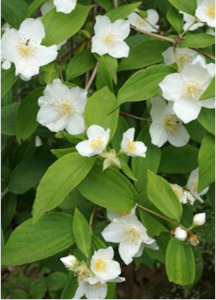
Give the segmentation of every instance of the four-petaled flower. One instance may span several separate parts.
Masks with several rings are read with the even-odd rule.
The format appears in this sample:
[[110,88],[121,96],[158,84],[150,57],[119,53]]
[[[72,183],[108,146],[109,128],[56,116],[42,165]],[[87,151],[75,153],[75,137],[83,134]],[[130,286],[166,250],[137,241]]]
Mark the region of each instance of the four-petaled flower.
[[121,148],[122,152],[124,152],[129,156],[134,156],[145,157],[146,155],[147,148],[144,143],[139,141],[135,142],[134,141],[135,128],[131,128],[124,132],[123,134],[123,138],[121,144]]
[[89,157],[95,155],[102,153],[105,149],[108,143],[110,135],[110,130],[109,128],[105,131],[103,127],[96,125],[91,125],[87,130],[87,134],[88,140],[83,141],[77,144],[76,148],[80,155]]
[[128,17],[128,19],[131,25],[135,26],[138,29],[144,30],[150,32],[157,32],[157,29],[159,29],[159,25],[156,25],[159,20],[159,16],[156,10],[152,9],[150,9],[146,11],[148,15],[147,18],[143,18],[136,13],[131,13]]
[[55,79],[52,83],[47,85],[44,91],[44,96],[42,96],[38,99],[38,103],[40,107],[37,116],[37,121],[44,126],[50,129],[51,131],[56,132],[66,129],[69,133],[74,135],[84,132],[85,128],[83,114],[85,106],[87,99],[87,92],[83,89],[77,87],[69,89],[66,85],[62,84],[61,80]]
[[48,47],[40,45],[42,41],[45,36],[45,32],[44,27],[40,19],[35,19],[29,18],[24,20],[20,26],[19,31],[13,28],[7,29],[2,38],[2,43],[1,47],[3,64],[2,67],[6,69],[10,68],[10,62],[15,63],[15,75],[21,75],[22,80],[30,80],[33,75],[39,74],[39,70],[40,66],[44,66],[54,60],[57,56],[57,46],[55,45]]
[[200,19],[200,21],[205,22],[211,27],[215,27],[215,0],[197,0],[197,8],[195,12],[196,17]]
[[94,27],[95,34],[92,39],[92,47],[91,52],[96,53],[100,55],[108,54],[113,57],[116,58],[128,57],[129,53],[129,47],[124,41],[128,36],[130,32],[130,26],[129,22],[121,19],[117,20],[112,24],[110,20],[107,16],[96,16],[96,23]]

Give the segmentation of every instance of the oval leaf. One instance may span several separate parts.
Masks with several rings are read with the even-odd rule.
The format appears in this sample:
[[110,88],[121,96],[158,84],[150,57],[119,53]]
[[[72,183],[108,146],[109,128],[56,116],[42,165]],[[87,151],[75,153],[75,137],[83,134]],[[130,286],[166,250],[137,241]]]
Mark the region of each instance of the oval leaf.
[[73,234],[72,229],[72,216],[62,213],[51,213],[44,216],[35,224],[33,224],[32,219],[33,218],[29,219],[16,228],[11,235],[5,247],[3,252],[2,261],[3,265],[14,266],[29,263],[43,259],[51,256],[71,246],[74,242]]
[[182,212],[182,205],[170,186],[170,184],[163,178],[153,173],[152,171],[148,170],[148,174],[147,191],[149,199],[161,212],[173,220],[177,221],[179,222],[181,218]]
[[80,193],[89,200],[103,207],[116,211],[124,211],[131,210],[135,204],[134,200],[136,196],[136,192],[133,186],[127,178],[116,170],[108,169],[102,172],[102,166],[95,166],[83,182],[77,187]]
[[193,251],[190,245],[186,245],[185,243],[174,238],[171,238],[169,243],[167,247],[166,256],[166,263],[165,263],[167,275],[170,282],[173,282],[177,284],[183,285],[188,285],[193,283],[195,278],[195,263]]
[[85,177],[93,166],[95,159],[93,158],[86,158],[81,156],[77,153],[72,153],[64,156],[55,162],[47,171],[43,177],[39,185],[37,190],[36,197],[33,208],[33,217],[34,223],[46,212],[58,206],[66,197]]

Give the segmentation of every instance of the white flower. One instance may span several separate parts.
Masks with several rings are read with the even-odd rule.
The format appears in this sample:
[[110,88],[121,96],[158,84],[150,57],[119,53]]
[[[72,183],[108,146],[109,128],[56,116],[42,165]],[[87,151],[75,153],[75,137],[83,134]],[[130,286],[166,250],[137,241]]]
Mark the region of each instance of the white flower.
[[2,44],[1,48],[2,52],[2,59],[10,62],[15,63],[16,75],[21,75],[25,80],[29,80],[33,76],[39,73],[39,67],[45,65],[49,63],[55,59],[57,55],[57,46],[55,45],[48,47],[40,45],[45,35],[44,27],[40,19],[35,19],[29,18],[24,20],[20,26],[19,30],[13,29],[8,29],[4,34],[2,38]]
[[197,0],[197,8],[195,12],[196,17],[198,17],[202,22],[206,22],[210,27],[215,27],[215,0]]
[[96,125],[92,125],[87,129],[87,134],[88,140],[83,141],[77,144],[75,148],[76,148],[80,155],[89,157],[95,155],[102,153],[105,149],[108,143],[110,135],[110,131],[109,127],[106,131],[100,126]]
[[44,3],[40,8],[41,13],[43,17],[47,12],[48,12],[55,7],[53,3],[50,1],[48,1]]
[[185,30],[193,31],[200,27],[203,27],[204,25],[204,24],[199,22],[195,22],[196,20],[197,19],[193,16],[188,14],[181,11],[179,12],[183,14],[183,19],[185,22],[184,26],[183,27],[184,31]]
[[155,98],[151,99],[152,104],[152,108],[150,113],[152,120],[149,131],[150,131],[151,140],[152,144],[157,145],[155,146],[161,147],[167,140],[171,144],[177,147],[181,147],[187,144],[190,138],[189,134],[183,125],[181,120],[177,117],[173,110],[173,104],[171,103],[166,104],[166,103],[160,96]]
[[203,200],[200,196],[201,196],[207,193],[209,189],[209,187],[205,188],[204,190],[199,193],[198,192],[198,183],[199,179],[198,168],[197,168],[193,170],[190,175],[187,182],[187,187],[193,196],[197,199],[198,199],[202,204]]
[[57,12],[61,12],[67,14],[68,14],[75,9],[77,2],[77,0],[53,0],[54,6],[55,4],[56,10]]
[[35,139],[35,147],[40,147],[42,145],[42,141],[40,137],[38,136],[36,136]]
[[201,225],[205,224],[206,220],[206,213],[200,213],[195,215],[194,215],[193,220],[193,224],[194,228],[196,226],[203,226]]
[[106,241],[115,243],[119,243],[119,253],[123,261],[127,264],[131,263],[133,259],[138,253],[143,245],[146,247],[155,247],[155,240],[149,237],[147,233],[146,229],[143,225],[137,218],[135,215],[130,215],[120,218],[116,219],[111,223],[103,230],[102,235]]
[[147,148],[143,142],[134,142],[134,138],[135,130],[134,128],[130,128],[125,132],[123,134],[123,138],[121,144],[121,150],[127,154],[129,156],[136,156],[145,157],[146,155]]
[[212,28],[208,28],[206,31],[207,34],[215,36],[215,32]]
[[95,251],[91,259],[91,269],[94,274],[98,277],[101,283],[104,283],[110,280],[114,279],[120,275],[121,271],[120,264],[116,261],[113,260],[114,254],[113,248],[111,246],[106,249],[100,249],[97,251]]
[[177,116],[185,123],[195,120],[198,116],[202,107],[214,108],[215,106],[214,98],[210,98],[203,101],[199,101],[199,99],[210,83],[212,78],[212,72],[209,71],[207,67],[203,65],[203,60],[199,57],[197,57],[195,62],[188,64],[182,69],[180,73],[176,73],[167,75],[164,79],[159,85],[162,91],[162,94],[164,98],[170,101],[174,101],[173,110]]
[[65,266],[66,268],[71,269],[72,269],[78,266],[79,262],[76,257],[72,255],[68,255],[68,256],[60,258],[60,259]]
[[188,240],[191,245],[193,246],[197,246],[199,243],[199,241],[196,235],[194,235],[191,231],[189,234],[189,240]]
[[133,209],[129,211],[119,212],[114,211],[107,209],[107,216],[110,221],[114,221],[115,219],[119,219],[125,216],[131,215],[135,215],[136,207],[136,206],[132,208]]
[[183,188],[177,184],[170,184],[171,187],[175,194],[178,198],[182,204],[186,204],[187,202],[187,196]]
[[[131,25],[135,26],[138,29],[150,32],[157,32],[156,28],[159,29],[159,25],[156,25],[159,20],[159,16],[156,10],[152,9],[150,9],[146,11],[148,15],[147,18],[143,18],[136,13],[131,13],[128,17],[128,19]],[[154,26],[151,26],[152,25]]]
[[105,158],[104,162],[103,163],[103,170],[107,169],[108,168],[113,165],[114,165],[118,168],[121,169],[121,164],[119,158],[118,158],[115,150],[113,149],[112,148],[109,152],[105,152],[100,154],[103,158]]
[[[86,296],[87,299],[105,299],[105,298],[107,294],[108,286],[107,288],[107,283],[102,283],[98,277],[89,277],[85,279],[79,284],[79,285],[76,291],[75,295],[73,299],[79,299],[83,297],[84,296]],[[116,278],[112,280],[109,280],[109,282],[120,282],[118,283],[125,281],[125,278],[119,277]]]
[[182,229],[181,227],[177,227],[175,230],[175,238],[181,241],[183,241],[187,238],[187,234],[188,235],[186,230]]
[[112,24],[107,16],[96,16],[96,23],[94,27],[95,34],[92,39],[92,47],[91,52],[96,53],[100,55],[108,54],[115,58],[128,57],[129,53],[129,47],[123,40],[127,38],[130,32],[130,25],[128,21],[122,20],[117,20]]
[[174,53],[174,47],[169,47],[161,54],[163,55],[165,64],[170,65],[176,62],[178,66],[182,69],[186,64],[190,63],[197,57],[198,53],[195,51],[189,48],[176,48],[176,50]]
[[81,88],[77,87],[69,89],[66,85],[62,84],[61,80],[55,79],[52,83],[47,85],[44,91],[44,96],[42,96],[38,99],[38,103],[40,107],[37,116],[37,121],[44,126],[46,126],[50,131],[57,132],[65,129],[71,134],[79,134],[84,132],[85,127],[84,123],[83,114],[85,106],[87,99],[87,92]]

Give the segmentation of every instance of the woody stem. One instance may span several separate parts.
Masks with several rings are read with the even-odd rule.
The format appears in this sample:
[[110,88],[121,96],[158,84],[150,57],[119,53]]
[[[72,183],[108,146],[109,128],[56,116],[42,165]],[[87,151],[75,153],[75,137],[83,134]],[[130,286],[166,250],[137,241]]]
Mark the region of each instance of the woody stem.
[[86,85],[85,90],[87,91],[90,87],[94,80],[98,69],[99,63],[100,62],[97,62],[94,69],[88,82]]
[[139,120],[144,121],[148,121],[151,119],[149,118],[144,118],[136,116],[132,114],[126,112],[120,111],[120,114],[123,115],[133,118]]

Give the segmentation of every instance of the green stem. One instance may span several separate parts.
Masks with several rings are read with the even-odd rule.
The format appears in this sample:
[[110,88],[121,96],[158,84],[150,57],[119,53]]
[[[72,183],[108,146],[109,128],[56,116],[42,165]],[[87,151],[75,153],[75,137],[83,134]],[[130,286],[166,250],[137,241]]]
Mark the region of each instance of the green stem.
[[8,186],[1,194],[1,201],[9,191],[9,190]]

